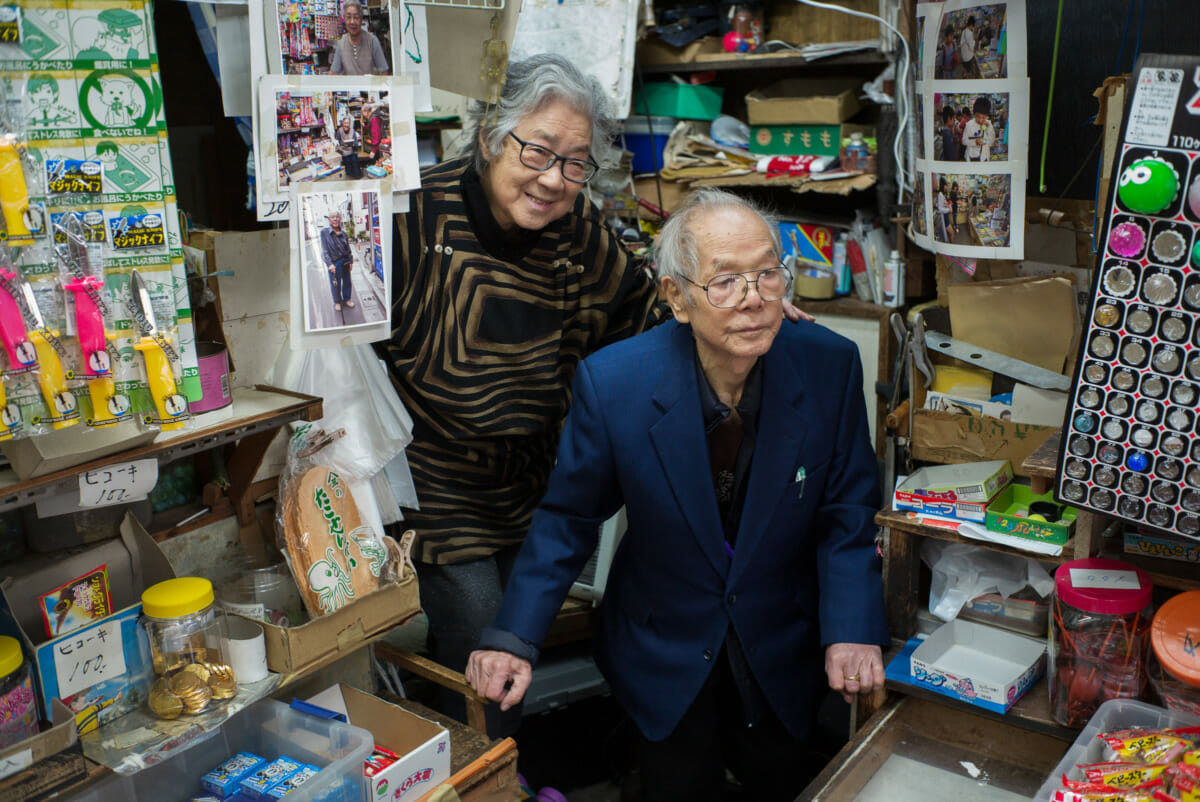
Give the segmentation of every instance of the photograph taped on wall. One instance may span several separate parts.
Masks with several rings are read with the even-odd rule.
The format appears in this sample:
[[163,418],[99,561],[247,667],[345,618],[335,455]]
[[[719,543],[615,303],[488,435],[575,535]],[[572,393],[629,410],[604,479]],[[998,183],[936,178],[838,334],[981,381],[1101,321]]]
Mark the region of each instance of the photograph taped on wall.
[[916,243],[938,253],[962,257],[1021,259],[1024,255],[1024,227],[1010,222],[1023,220],[1028,169],[1029,87],[1027,72],[1025,0],[983,3],[976,0],[919,3],[916,7],[920,62],[916,87],[918,120],[916,176],[920,179],[913,197],[913,236]]
[[289,219],[288,194],[292,185],[363,181],[379,182],[384,192],[400,192],[420,186],[412,102],[412,78],[356,77],[312,77],[264,76],[260,82],[255,124],[257,142],[258,216],[261,221]]
[[391,195],[375,181],[321,186],[294,187],[291,206],[292,294],[292,321],[303,320],[303,326],[292,326],[294,348],[328,347],[344,343],[347,334],[353,342],[372,342],[387,336],[390,326],[391,271],[390,266],[391,224]]
[[269,29],[278,58],[273,60],[272,70],[292,75],[394,75],[394,21],[391,4],[382,4],[377,0],[266,0],[265,13],[274,24]]

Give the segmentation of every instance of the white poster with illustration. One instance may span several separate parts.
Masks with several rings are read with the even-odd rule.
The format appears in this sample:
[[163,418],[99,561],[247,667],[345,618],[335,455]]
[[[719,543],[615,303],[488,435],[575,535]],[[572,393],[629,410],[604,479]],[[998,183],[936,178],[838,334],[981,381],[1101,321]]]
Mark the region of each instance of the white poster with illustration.
[[1028,171],[1029,85],[1027,70],[1025,1],[983,2],[979,0],[947,0],[943,2],[921,2],[916,7],[919,67],[916,87],[918,122],[912,235],[919,245],[937,253],[964,258],[1023,259],[1024,251],[1025,184]]

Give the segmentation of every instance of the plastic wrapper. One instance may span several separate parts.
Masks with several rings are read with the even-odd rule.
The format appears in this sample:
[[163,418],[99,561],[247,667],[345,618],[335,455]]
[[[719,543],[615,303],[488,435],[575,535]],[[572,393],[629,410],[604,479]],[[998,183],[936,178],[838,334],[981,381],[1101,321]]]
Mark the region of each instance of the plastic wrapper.
[[971,545],[928,540],[922,545],[921,558],[930,567],[932,578],[929,605],[930,612],[945,621],[953,620],[968,601],[986,593],[997,593],[1006,598],[1028,585],[1043,598],[1053,591],[1054,581],[1036,560],[979,549]]
[[356,499],[370,488],[366,481],[345,475],[327,459],[330,445],[342,438],[343,432],[327,432],[307,423],[297,426],[289,441],[286,463],[280,478],[278,511],[276,518],[277,542],[287,561],[307,610],[314,617],[329,614],[400,578],[406,561],[398,544],[365,519]]

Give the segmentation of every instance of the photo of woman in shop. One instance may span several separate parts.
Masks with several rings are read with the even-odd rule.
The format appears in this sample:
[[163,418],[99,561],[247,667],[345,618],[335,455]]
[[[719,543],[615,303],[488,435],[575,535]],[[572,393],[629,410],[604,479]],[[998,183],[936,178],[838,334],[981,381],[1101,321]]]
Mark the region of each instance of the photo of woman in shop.
[[387,318],[390,289],[373,249],[378,248],[379,200],[377,191],[350,191],[301,194],[299,201],[302,225],[300,234],[306,333],[378,323]]
[[936,198],[936,212],[937,216],[936,237],[939,242],[952,242],[954,238],[954,232],[951,215],[952,209],[946,177],[942,176],[938,181],[938,190]]
[[278,176],[277,186],[281,192],[294,183],[334,182],[368,179],[385,179],[391,174],[389,93],[384,90],[350,91],[321,91],[320,86],[334,83],[329,79],[311,79],[317,86],[309,90],[275,92],[273,108],[275,123],[275,169],[271,171],[269,157],[266,170]]
[[1011,176],[1007,174],[988,175],[984,174],[935,174],[933,178],[938,188],[936,202],[937,222],[935,236],[938,241],[959,245],[978,247],[1008,247],[1010,239]]
[[379,39],[367,29],[362,6],[359,0],[344,0],[342,4],[342,17],[346,32],[337,41],[329,72],[333,75],[381,75],[390,74],[391,70]]

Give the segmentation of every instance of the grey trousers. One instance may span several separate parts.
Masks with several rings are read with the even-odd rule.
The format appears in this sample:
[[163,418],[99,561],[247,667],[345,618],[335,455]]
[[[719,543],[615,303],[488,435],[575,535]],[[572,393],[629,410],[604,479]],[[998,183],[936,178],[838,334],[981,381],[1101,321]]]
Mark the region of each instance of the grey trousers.
[[[470,653],[475,650],[484,629],[492,624],[499,610],[504,588],[510,574],[519,547],[511,547],[482,559],[457,564],[439,565],[416,562],[422,607],[428,619],[428,648],[432,658],[447,668],[461,672],[465,670]],[[492,704],[486,708],[487,733],[492,739],[513,735],[520,725],[522,705],[518,705],[503,713],[498,705]],[[465,723],[466,719],[465,702],[460,694],[439,688],[438,710]]]

